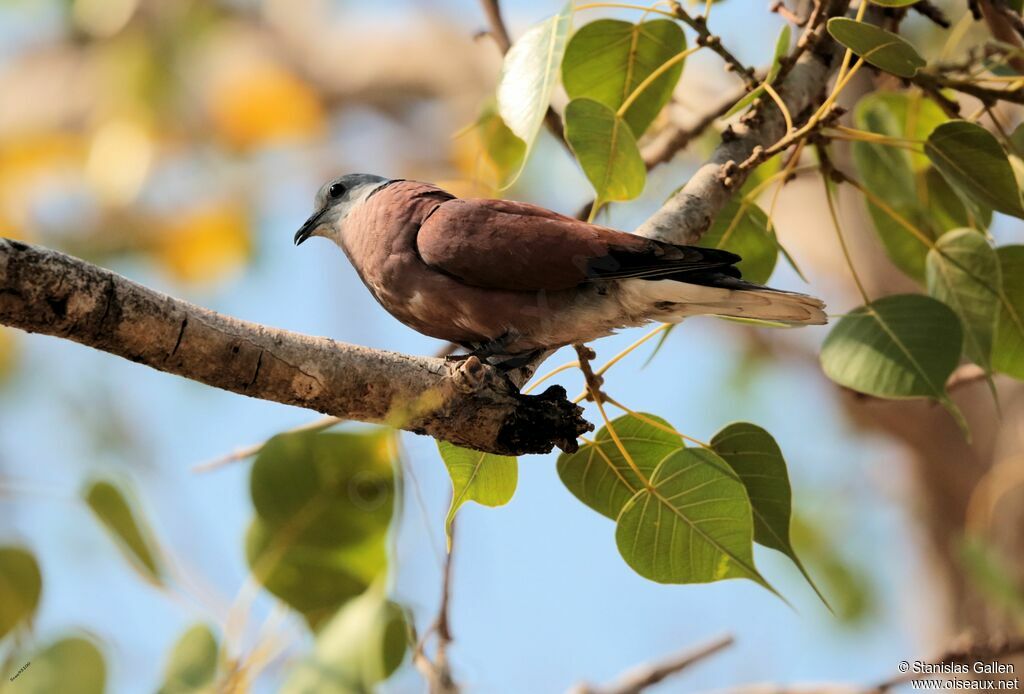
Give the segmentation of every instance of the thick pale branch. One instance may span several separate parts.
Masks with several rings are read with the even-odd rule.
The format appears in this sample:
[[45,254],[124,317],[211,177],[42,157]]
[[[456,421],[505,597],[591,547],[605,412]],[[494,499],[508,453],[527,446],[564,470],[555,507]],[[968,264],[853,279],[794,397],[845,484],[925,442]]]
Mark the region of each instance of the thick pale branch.
[[[748,119],[723,139],[711,156],[673,197],[635,231],[639,234],[675,243],[696,243],[710,227],[716,215],[727,203],[750,172],[735,168],[751,156],[757,148],[768,148],[786,134],[786,126],[782,113],[774,104],[765,103]],[[831,49],[824,52],[808,51],[792,66],[778,90],[790,113],[796,115],[821,103],[826,85],[836,64],[836,53]],[[822,1],[831,6],[825,17],[843,13],[848,3]]]
[[59,252],[0,238],[0,324],[69,339],[158,369],[240,394],[312,409],[345,419],[385,423],[480,450],[509,455],[550,451],[553,446],[574,450],[577,436],[591,428],[582,418],[582,410],[566,400],[564,389],[553,387],[540,396],[521,396],[507,379],[472,357],[458,365],[444,360],[374,350],[241,321],[156,292],[112,272]]

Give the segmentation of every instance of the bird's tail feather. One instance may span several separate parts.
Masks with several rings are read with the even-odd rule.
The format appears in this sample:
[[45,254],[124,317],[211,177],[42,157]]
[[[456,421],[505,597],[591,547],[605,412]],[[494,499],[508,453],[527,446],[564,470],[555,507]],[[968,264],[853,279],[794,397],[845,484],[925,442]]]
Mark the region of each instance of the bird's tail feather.
[[778,322],[795,325],[818,325],[827,323],[824,303],[819,299],[803,294],[773,289],[728,276],[715,286],[699,285],[669,280],[653,282],[639,280],[643,283],[632,290],[641,293],[658,313],[657,319],[671,322],[695,315],[710,315]]

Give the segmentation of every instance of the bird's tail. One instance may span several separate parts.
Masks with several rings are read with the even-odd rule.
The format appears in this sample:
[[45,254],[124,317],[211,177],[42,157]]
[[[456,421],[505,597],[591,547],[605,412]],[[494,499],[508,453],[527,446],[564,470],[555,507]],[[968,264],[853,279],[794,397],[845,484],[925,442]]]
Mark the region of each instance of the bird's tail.
[[720,277],[712,284],[702,285],[669,280],[656,281],[630,280],[639,283],[630,288],[630,293],[644,301],[656,313],[650,318],[674,323],[692,315],[710,315],[778,322],[794,325],[818,325],[827,323],[824,303],[819,299],[803,294],[773,289],[732,277]]

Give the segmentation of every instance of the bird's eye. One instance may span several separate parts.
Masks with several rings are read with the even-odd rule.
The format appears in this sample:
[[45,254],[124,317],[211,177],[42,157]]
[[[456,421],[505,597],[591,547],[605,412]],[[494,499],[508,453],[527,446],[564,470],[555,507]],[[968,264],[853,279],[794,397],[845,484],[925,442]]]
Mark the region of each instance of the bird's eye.
[[345,186],[339,183],[335,183],[330,186],[328,193],[331,198],[339,198],[344,194],[346,190]]

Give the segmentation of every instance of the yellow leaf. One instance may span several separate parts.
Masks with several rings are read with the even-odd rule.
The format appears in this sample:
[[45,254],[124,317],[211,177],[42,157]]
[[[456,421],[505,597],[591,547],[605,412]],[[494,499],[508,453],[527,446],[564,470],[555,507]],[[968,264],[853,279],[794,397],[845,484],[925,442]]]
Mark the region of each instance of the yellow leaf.
[[18,346],[13,330],[5,327],[0,327],[0,385],[12,374],[18,357]]
[[181,212],[162,229],[156,255],[170,272],[180,280],[192,282],[208,282],[237,270],[247,261],[251,253],[251,243],[248,220],[240,207],[226,204],[215,204]]
[[323,107],[313,90],[305,82],[273,63],[234,69],[215,80],[210,106],[213,123],[221,138],[234,147],[249,148],[271,140],[306,137],[321,130],[324,120]]

